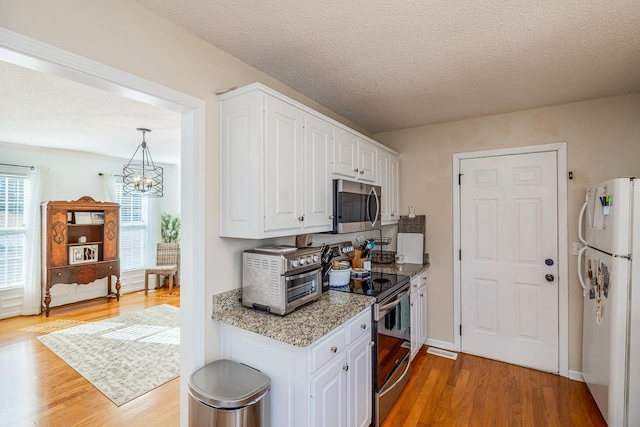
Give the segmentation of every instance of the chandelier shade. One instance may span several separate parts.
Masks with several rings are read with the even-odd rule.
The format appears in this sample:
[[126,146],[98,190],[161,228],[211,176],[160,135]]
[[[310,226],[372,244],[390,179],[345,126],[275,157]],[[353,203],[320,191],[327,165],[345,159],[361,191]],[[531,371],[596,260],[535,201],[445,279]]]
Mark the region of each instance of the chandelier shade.
[[139,145],[128,163],[123,168],[123,194],[141,197],[163,197],[163,168],[154,164],[151,154],[145,139],[145,134],[152,131],[150,129],[142,128],[137,128],[143,135],[142,141]]

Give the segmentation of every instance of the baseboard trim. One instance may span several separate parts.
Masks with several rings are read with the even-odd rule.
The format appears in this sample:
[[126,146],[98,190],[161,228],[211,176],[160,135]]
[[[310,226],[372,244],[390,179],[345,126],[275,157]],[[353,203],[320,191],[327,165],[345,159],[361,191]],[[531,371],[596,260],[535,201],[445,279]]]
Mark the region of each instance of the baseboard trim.
[[454,343],[437,340],[428,338],[425,344],[429,346],[431,346],[442,349],[451,351],[455,351]]
[[568,378],[575,381],[584,382],[584,379],[582,373],[578,371],[570,370],[568,372]]

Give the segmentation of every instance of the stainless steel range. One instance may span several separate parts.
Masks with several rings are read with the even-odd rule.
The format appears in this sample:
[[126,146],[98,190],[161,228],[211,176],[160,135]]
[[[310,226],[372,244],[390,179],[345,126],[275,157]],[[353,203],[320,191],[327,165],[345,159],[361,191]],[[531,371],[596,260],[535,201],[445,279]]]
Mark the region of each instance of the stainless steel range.
[[[379,427],[408,381],[410,376],[411,327],[410,320],[410,277],[405,275],[391,274],[376,272],[374,268],[370,276],[362,278],[352,278],[349,284],[338,288],[325,286],[325,289],[337,291],[356,293],[372,296],[376,298],[372,313],[372,338],[374,342],[373,361],[373,376],[374,392],[373,396],[374,420],[374,426]],[[347,259],[346,254],[354,247],[348,242],[330,246],[335,259]]]
[[288,246],[279,246],[259,248],[245,251],[243,257],[242,305],[280,315],[288,314],[300,306],[315,300],[321,296],[322,290],[322,283],[320,255],[320,248],[311,248],[299,249]]

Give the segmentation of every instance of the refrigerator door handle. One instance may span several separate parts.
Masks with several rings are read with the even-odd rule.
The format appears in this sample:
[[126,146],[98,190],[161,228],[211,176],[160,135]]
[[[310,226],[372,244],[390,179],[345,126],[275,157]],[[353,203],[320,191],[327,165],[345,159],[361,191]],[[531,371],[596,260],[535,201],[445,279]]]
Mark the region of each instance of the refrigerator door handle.
[[578,230],[578,236],[580,241],[585,245],[587,245],[587,241],[585,239],[583,235],[583,221],[584,215],[588,206],[588,201],[585,201],[582,207],[579,215]]
[[578,260],[577,265],[578,271],[578,276],[580,284],[583,290],[583,297],[587,296],[586,295],[586,286],[582,273],[582,260],[584,252],[588,249],[588,246],[583,246],[580,250],[578,254]]

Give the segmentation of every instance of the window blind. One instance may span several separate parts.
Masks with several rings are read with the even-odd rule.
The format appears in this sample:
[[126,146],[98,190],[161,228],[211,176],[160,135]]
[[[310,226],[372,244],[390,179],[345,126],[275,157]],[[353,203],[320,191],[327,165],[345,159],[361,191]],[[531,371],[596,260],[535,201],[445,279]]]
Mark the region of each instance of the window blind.
[[123,183],[116,183],[116,200],[120,205],[120,262],[122,271],[127,271],[140,269],[144,269],[146,257],[149,217],[148,201],[146,198],[136,197],[129,195],[123,195]]
[[26,201],[29,200],[27,180],[25,176],[16,175],[0,174],[0,289],[4,289],[25,286],[27,262],[26,252],[27,244],[27,219],[25,214],[27,210]]

